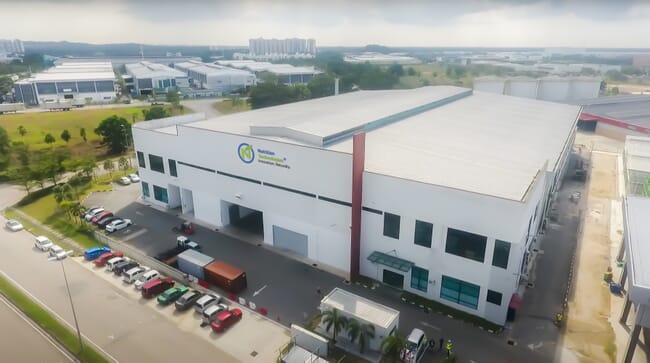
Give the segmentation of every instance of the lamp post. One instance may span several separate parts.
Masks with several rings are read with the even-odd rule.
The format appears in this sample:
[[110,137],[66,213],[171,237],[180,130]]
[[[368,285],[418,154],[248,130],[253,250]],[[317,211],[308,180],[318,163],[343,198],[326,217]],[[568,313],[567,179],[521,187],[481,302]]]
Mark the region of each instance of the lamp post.
[[131,168],[130,157],[128,154],[129,143],[128,140],[128,134],[125,125],[120,125],[120,126],[124,135],[125,147],[125,152],[127,155],[127,160],[129,168]]
[[[68,281],[67,276],[64,265],[63,260],[65,257],[61,258],[55,257],[51,257],[47,260],[54,261],[59,261],[62,269],[63,274],[67,292],[69,299],[73,316],[74,321],[78,339],[80,349],[79,352],[80,354],[83,350],[83,343],[76,314],[76,311],[74,306]],[[71,255],[72,251],[68,251],[66,254],[66,257]]]

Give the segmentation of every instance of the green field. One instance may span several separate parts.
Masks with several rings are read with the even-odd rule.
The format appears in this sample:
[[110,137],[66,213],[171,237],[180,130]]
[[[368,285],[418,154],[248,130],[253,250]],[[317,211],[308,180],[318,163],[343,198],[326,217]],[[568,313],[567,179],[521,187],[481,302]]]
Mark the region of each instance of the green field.
[[225,100],[219,101],[212,104],[214,108],[222,114],[227,114],[234,113],[251,110],[251,107],[247,100],[240,99],[236,101],[235,106],[230,98]]

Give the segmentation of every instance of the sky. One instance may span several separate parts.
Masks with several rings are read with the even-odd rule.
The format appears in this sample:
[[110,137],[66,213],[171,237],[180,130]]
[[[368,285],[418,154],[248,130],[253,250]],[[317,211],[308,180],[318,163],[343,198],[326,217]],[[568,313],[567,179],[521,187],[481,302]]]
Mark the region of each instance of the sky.
[[314,38],[319,46],[361,46],[369,44],[392,46],[457,47],[577,47],[650,48],[650,1],[636,0],[395,0],[182,0],[13,0],[0,0],[0,39],[15,38],[25,40],[85,42],[90,43],[129,43],[183,45],[247,45],[250,38]]

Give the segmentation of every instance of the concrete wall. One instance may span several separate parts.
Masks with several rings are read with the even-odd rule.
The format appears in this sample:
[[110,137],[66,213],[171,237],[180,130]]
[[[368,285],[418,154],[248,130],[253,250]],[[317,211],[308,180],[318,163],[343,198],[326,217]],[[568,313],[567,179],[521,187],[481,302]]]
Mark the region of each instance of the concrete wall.
[[295,324],[291,324],[291,333],[292,341],[297,345],[309,351],[310,352],[320,356],[328,356],[328,339],[325,338],[308,330],[303,328],[300,326]]

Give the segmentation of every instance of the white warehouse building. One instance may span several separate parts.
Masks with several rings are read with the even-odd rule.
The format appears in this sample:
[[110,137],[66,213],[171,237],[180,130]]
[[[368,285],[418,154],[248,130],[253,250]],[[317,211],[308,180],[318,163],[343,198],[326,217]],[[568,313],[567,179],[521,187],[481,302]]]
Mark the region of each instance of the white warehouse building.
[[151,94],[155,92],[162,93],[166,93],[170,88],[179,87],[189,87],[188,77],[185,73],[162,64],[143,61],[138,63],[126,64],[125,66],[127,74],[131,76],[133,84],[133,92],[137,95],[144,95]]
[[480,77],[475,79],[473,85],[474,90],[513,96],[529,98],[547,101],[561,102],[565,102],[595,98],[599,96],[600,88],[602,79],[598,78],[582,77],[547,77],[536,79],[537,78],[521,77],[503,78],[486,76],[488,77]]
[[175,63],[174,68],[186,73],[189,79],[191,85],[197,88],[202,89],[214,90],[219,92],[225,94],[247,89],[256,84],[256,76],[251,72],[239,69],[231,68],[214,64],[210,64],[194,61]]
[[553,194],[559,187],[572,148],[580,107],[473,91],[460,87],[440,86],[408,90],[360,91],[208,119],[201,115],[188,115],[136,124],[132,129],[145,201],[183,213],[210,226],[234,228],[245,225],[260,236],[267,245],[286,251],[302,260],[325,265],[353,279],[360,274],[501,324],[505,322],[509,304],[526,272],[534,240],[543,223]]

